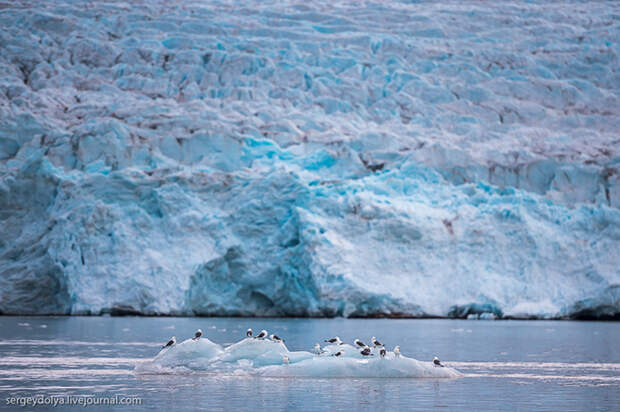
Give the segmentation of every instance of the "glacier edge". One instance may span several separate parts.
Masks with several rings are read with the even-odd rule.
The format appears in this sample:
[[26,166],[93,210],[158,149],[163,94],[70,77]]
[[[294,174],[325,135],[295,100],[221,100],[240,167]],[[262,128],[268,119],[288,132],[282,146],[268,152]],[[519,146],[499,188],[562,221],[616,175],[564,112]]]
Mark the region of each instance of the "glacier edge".
[[159,1],[128,5],[104,3],[85,11],[78,1],[59,1],[50,6],[0,8],[0,203],[0,314],[9,314],[412,317],[618,319],[620,315],[620,131],[618,52],[617,4],[561,5],[532,2],[519,8],[470,2],[465,9],[455,4],[407,4],[354,6],[337,0],[330,11],[289,0],[280,6],[252,3],[253,14],[233,13],[235,2],[225,1],[217,10],[189,0],[184,7]]

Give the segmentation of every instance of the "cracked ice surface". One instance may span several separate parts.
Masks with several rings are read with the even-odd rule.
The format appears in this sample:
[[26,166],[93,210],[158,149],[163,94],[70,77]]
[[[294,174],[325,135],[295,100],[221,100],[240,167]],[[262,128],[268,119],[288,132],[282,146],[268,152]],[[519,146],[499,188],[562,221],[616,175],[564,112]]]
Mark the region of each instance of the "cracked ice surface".
[[155,1],[141,2],[0,2],[0,313],[102,313],[355,316],[447,315],[454,316],[617,316],[620,306],[620,136],[618,3],[474,2],[229,2]]

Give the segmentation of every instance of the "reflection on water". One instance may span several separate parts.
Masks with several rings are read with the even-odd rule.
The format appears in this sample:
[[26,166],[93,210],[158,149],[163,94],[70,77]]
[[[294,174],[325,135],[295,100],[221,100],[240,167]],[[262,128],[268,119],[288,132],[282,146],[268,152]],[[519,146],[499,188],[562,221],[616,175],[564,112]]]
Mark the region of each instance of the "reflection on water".
[[[26,318],[0,317],[0,395],[2,399],[12,396],[59,395],[137,396],[143,399],[142,409],[250,410],[259,407],[274,410],[372,409],[377,410],[446,408],[450,410],[618,410],[620,406],[620,354],[616,347],[620,337],[620,323],[581,322],[416,320],[223,319],[199,318]],[[180,340],[189,337],[200,326],[210,339],[219,343],[231,343],[242,338],[246,328],[267,329],[285,337],[291,350],[308,350],[326,337],[338,334],[343,340],[351,341],[356,337],[366,339],[374,335],[391,347],[398,343],[406,356],[429,360],[436,354],[447,364],[463,372],[465,376],[459,379],[291,379],[193,373],[182,375],[135,375],[132,370],[136,364],[155,355],[162,344],[174,333]],[[92,406],[88,409],[123,410],[123,406]],[[8,408],[3,400],[0,408]]]

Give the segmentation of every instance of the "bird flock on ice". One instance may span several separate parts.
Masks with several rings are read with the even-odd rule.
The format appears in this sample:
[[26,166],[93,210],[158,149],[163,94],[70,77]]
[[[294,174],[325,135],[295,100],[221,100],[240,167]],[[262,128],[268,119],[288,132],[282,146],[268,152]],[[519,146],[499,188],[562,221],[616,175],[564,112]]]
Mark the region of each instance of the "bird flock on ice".
[[[374,356],[373,349],[377,350],[380,357],[385,358],[387,351],[384,344],[382,343],[373,336],[371,342],[372,347],[366,344],[357,338],[353,342],[356,349],[363,356]],[[255,337],[252,328],[246,330],[246,337],[261,340],[270,340],[276,343],[284,343],[285,340],[274,334],[268,335],[267,330],[262,330]],[[344,343],[337,335],[335,337],[323,340],[324,342],[333,345],[343,345]],[[319,356],[326,354],[327,351],[323,349],[319,343],[314,344],[314,353]],[[174,335],[166,344],[162,346],[162,349],[170,348],[176,344],[176,338]],[[197,341],[202,337],[203,333],[201,329],[197,329],[192,340]],[[436,367],[445,367],[436,356],[433,359],[433,365]],[[344,348],[335,352],[327,356],[340,357],[344,354]],[[401,357],[400,346],[396,345],[393,350],[395,357]],[[290,364],[290,359],[285,354],[283,357],[283,364]]]

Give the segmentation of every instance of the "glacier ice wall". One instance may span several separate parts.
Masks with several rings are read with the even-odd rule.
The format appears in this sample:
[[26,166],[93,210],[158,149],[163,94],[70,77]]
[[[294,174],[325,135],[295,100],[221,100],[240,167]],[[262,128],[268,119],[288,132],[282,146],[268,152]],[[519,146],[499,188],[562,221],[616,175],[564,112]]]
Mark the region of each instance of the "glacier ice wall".
[[463,3],[405,2],[240,2],[148,1],[95,3],[69,0],[41,3],[17,2],[0,4],[0,314],[175,314],[277,316],[392,316],[617,317],[620,310],[620,91],[618,3],[474,2]]

